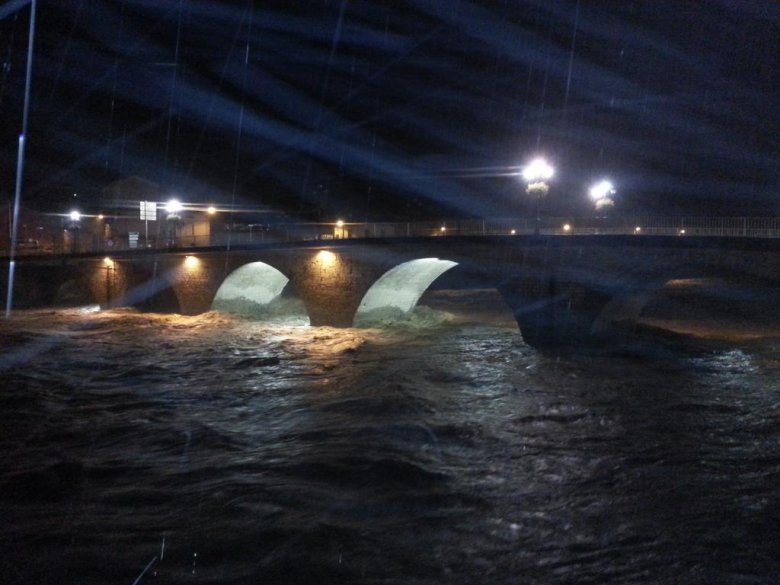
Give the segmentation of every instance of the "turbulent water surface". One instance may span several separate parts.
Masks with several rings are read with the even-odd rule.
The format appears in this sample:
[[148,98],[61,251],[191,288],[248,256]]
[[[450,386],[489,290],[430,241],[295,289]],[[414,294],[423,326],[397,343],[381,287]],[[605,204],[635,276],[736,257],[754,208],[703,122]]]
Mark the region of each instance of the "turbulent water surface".
[[577,356],[543,355],[524,344],[516,328],[496,320],[473,323],[429,308],[401,327],[366,329],[311,328],[294,319],[269,324],[215,313],[194,317],[153,315],[121,310],[98,312],[71,310],[19,312],[2,325],[0,417],[0,583],[432,583],[780,583],[780,344],[770,340],[688,351]]

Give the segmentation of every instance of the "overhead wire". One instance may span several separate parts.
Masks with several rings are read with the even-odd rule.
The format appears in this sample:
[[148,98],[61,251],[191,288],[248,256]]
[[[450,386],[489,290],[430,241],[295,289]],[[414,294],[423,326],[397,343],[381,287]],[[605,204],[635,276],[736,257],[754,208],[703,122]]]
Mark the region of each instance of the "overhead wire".
[[249,5],[249,18],[248,22],[244,55],[244,66],[241,90],[241,99],[235,151],[234,170],[231,197],[231,205],[229,217],[229,221],[231,228],[228,234],[225,259],[226,265],[228,260],[227,255],[231,248],[232,240],[232,228],[237,190],[240,162],[241,144],[243,132],[246,87],[250,54],[254,7],[254,0],[250,0]]
[[182,28],[183,0],[179,0],[177,27],[176,34],[171,89],[168,107],[168,119],[166,133],[164,157],[163,161],[164,167],[163,171],[167,188],[170,184],[170,179],[168,167],[173,114],[176,97],[179,67],[179,58]]
[[124,23],[125,5],[124,0],[120,0],[120,11],[119,28],[117,34],[117,38],[118,50],[115,56],[115,60],[113,70],[113,77],[111,97],[109,117],[105,151],[104,166],[108,170],[112,140],[113,127],[116,105],[116,96],[118,81],[119,61],[122,45],[122,39]]
[[[324,102],[327,96],[329,85],[332,65],[337,51],[341,36],[344,18],[347,6],[347,0],[342,0],[340,4],[339,12],[332,40],[323,83],[320,94],[320,99],[311,137],[312,142],[316,144],[318,139],[317,136],[322,119]],[[313,159],[311,155],[307,159],[306,169],[301,188],[300,203],[302,206],[306,197]],[[310,149],[312,152],[316,151],[313,144]]]

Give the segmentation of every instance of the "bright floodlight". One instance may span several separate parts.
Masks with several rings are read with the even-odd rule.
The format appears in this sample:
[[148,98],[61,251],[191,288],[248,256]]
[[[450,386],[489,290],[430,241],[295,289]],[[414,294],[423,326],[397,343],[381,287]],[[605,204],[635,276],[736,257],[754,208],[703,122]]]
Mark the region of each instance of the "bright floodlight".
[[177,214],[183,210],[183,206],[179,200],[175,199],[170,199],[166,204],[165,209],[168,214]]
[[522,177],[528,182],[536,182],[550,179],[554,174],[554,169],[542,158],[537,158],[532,161],[522,169]]
[[210,206],[207,208],[207,212],[210,216],[211,215],[215,214],[217,210],[216,209],[214,206]]
[[342,227],[344,226],[344,221],[340,219],[336,222],[337,227],[341,228]]
[[76,210],[74,210],[70,212],[69,216],[71,220],[75,222],[80,220],[81,216],[80,212]]
[[615,190],[613,185],[610,181],[604,180],[591,187],[590,191],[589,191],[591,198],[597,201],[599,200],[608,198],[611,195],[615,194]]

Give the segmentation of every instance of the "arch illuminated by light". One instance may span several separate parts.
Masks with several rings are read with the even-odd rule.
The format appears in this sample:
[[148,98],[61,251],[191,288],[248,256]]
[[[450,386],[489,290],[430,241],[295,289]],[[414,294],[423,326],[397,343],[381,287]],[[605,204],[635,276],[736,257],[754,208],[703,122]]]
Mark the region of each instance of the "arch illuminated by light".
[[261,312],[273,301],[278,298],[289,281],[285,275],[275,268],[263,262],[253,262],[242,266],[235,270],[227,277],[219,288],[212,303],[212,309],[228,312],[247,313]]
[[393,268],[380,277],[370,288],[364,296],[356,313],[355,322],[372,320],[372,316],[378,316],[386,313],[400,315],[409,313],[415,306],[419,299],[425,291],[440,275],[457,265],[456,262],[434,258],[424,258],[406,262]]

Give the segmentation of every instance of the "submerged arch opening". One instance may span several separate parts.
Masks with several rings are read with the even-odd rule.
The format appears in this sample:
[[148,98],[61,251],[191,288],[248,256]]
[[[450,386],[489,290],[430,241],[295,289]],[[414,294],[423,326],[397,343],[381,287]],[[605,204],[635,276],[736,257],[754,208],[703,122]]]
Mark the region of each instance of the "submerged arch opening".
[[181,305],[176,293],[169,275],[157,275],[151,274],[143,274],[146,278],[139,284],[131,288],[121,297],[107,305],[111,307],[122,306],[132,307],[142,312],[171,313],[181,313]]
[[780,299],[780,292],[773,283],[758,279],[738,275],[726,277],[699,277],[670,279],[656,289],[637,315],[637,321],[642,325],[674,332],[679,334],[718,339],[748,339],[775,334],[780,326],[780,315],[774,311],[768,311],[767,307],[777,306]]
[[214,310],[257,318],[285,315],[305,316],[305,310],[302,303],[294,296],[288,285],[290,281],[281,271],[266,263],[258,261],[241,266],[228,275],[217,291],[211,307]]
[[174,313],[181,313],[181,308],[179,300],[172,285],[166,280],[159,277],[146,282],[135,290],[129,295],[131,299],[138,299],[130,302],[130,305],[143,312]]
[[419,299],[432,282],[445,272],[456,266],[456,262],[434,258],[422,258],[403,263],[388,271],[377,280],[365,294],[357,310],[354,321],[355,325],[364,325],[381,321],[389,321],[402,319],[410,313],[417,303]]
[[94,304],[94,301],[89,293],[88,287],[84,287],[82,282],[77,279],[69,279],[57,288],[53,300],[52,305],[59,307],[73,307],[84,306]]

